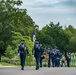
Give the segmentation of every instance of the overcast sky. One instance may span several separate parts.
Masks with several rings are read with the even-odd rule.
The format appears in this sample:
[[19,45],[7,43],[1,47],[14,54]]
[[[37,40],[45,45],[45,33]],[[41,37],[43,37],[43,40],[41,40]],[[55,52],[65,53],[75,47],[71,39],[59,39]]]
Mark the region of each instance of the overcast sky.
[[72,26],[76,28],[76,0],[22,0],[23,2],[22,6],[20,7],[22,8],[26,8],[27,9],[27,13],[31,16],[34,22],[38,25],[39,25],[39,27],[40,29],[45,26],[45,25],[50,23],[50,21],[54,23],[55,24],[58,22],[60,22],[60,26],[61,24],[64,28],[65,24],[67,26],[71,24],[72,25],[74,25]]

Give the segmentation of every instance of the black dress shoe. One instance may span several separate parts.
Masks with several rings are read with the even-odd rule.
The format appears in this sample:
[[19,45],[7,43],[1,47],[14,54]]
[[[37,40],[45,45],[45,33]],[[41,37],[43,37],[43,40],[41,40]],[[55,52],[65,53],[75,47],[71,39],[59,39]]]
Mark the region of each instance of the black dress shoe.
[[36,70],[40,69],[38,68],[37,66]]
[[21,70],[24,70],[24,68],[21,68]]

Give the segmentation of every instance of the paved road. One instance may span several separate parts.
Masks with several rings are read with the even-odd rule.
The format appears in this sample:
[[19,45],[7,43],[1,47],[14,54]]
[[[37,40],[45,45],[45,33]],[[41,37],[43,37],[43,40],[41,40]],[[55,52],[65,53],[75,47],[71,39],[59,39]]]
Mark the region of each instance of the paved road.
[[38,69],[40,70],[35,70],[35,67],[25,67],[25,70],[20,70],[20,67],[0,67],[0,75],[76,75],[76,68],[63,68],[65,67],[57,68],[51,68],[53,67],[49,68],[45,67]]

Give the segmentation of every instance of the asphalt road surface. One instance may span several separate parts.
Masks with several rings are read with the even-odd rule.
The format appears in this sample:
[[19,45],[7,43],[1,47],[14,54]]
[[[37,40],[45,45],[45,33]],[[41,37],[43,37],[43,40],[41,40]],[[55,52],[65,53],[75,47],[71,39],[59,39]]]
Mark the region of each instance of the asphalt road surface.
[[54,68],[50,67],[52,68],[45,67],[38,69],[40,70],[35,70],[35,67],[25,67],[25,69],[23,70],[20,69],[20,67],[0,67],[0,75],[76,75],[76,68],[68,68],[66,67],[67,68],[64,67]]

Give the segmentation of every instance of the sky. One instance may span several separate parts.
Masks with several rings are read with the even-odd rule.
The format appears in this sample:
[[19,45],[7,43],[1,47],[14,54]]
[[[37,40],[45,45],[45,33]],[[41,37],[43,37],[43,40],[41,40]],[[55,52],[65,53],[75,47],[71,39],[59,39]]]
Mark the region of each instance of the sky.
[[66,26],[67,27],[69,25],[71,25],[76,28],[76,0],[21,0],[23,1],[23,5],[22,3],[21,8],[23,8],[27,9],[27,15],[28,13],[30,17],[31,15],[31,17],[35,23],[35,24],[39,25],[39,29],[41,29],[45,26],[51,22],[55,23],[53,24],[58,24],[56,23],[60,22],[60,25],[64,27]]

